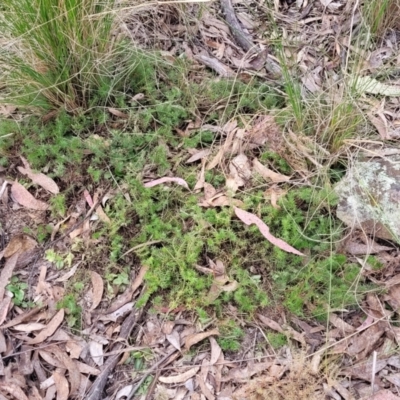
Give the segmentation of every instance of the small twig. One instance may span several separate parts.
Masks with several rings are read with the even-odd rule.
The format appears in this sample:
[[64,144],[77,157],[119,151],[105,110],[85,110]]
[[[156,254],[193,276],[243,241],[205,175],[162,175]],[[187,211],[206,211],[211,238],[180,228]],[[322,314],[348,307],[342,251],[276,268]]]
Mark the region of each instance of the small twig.
[[157,370],[153,380],[151,383],[150,387],[148,388],[146,396],[144,400],[151,400],[153,392],[156,386],[159,376],[161,372],[160,370]]
[[371,387],[371,396],[375,395],[374,394],[375,378],[376,374],[376,370],[377,352],[375,351],[373,351],[372,372]]
[[388,316],[384,316],[380,318],[375,320],[374,322],[369,325],[367,325],[361,329],[358,330],[350,334],[334,343],[333,343],[314,352],[306,356],[307,359],[312,357],[318,354],[323,353],[329,349],[334,347],[345,341],[346,341],[360,333],[374,325],[388,318],[386,317]]
[[235,11],[231,2],[231,0],[221,0],[221,4],[223,11],[225,15],[225,19],[230,28],[232,34],[234,38],[241,47],[247,52],[252,53],[256,53],[256,47],[250,38],[246,35],[241,26],[236,16]]
[[202,54],[195,55],[194,58],[198,61],[210,68],[219,74],[220,76],[230,78],[234,77],[236,75],[234,71],[230,68],[224,64],[222,63],[217,59],[206,54]]
[[143,376],[135,386],[133,387],[126,400],[131,400],[137,391],[148,377],[150,375],[155,371],[159,368],[158,367],[166,361],[179,350],[173,349],[168,353],[151,367]]
[[119,257],[120,258],[121,258],[131,253],[132,252],[141,248],[155,244],[160,243],[163,241],[161,240],[152,240],[154,241],[149,241],[135,246],[128,250]]
[[[120,353],[109,358],[106,362],[103,369],[96,379],[91,387],[88,395],[86,400],[98,400],[102,398],[103,392],[109,376],[116,366],[120,358]],[[137,310],[134,308],[127,317],[122,324],[119,339],[126,339],[129,337],[136,322],[136,315]],[[116,351],[123,347],[123,343],[119,342],[114,346]]]

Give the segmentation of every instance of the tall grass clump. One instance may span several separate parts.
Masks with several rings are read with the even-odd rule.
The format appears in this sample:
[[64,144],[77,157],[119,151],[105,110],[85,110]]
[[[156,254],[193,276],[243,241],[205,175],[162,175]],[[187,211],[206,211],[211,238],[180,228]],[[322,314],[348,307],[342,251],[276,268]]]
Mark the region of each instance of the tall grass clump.
[[372,0],[365,3],[363,9],[363,16],[364,16],[372,34],[381,37],[385,34],[387,30],[391,29],[398,30],[400,26],[400,0]]
[[135,56],[135,50],[116,41],[113,34],[113,25],[115,17],[115,0],[17,0],[3,0],[0,9],[0,76],[2,91],[1,100],[19,106],[28,106],[43,111],[62,108],[72,113],[112,101],[113,90],[131,74],[134,63],[131,58]]

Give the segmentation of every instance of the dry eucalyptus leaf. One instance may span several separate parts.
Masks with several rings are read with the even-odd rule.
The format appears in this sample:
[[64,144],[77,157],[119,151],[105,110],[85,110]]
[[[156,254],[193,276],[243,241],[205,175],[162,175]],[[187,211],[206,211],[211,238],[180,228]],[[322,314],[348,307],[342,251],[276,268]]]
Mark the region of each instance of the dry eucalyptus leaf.
[[108,110],[111,114],[119,118],[124,119],[129,119],[129,115],[115,108],[109,107]]
[[73,360],[64,352],[59,351],[56,355],[59,360],[64,364],[68,371],[70,387],[70,392],[71,396],[73,396],[77,394],[79,389],[81,378],[80,372],[77,363]]
[[80,356],[85,346],[85,342],[79,342],[74,340],[70,340],[65,344],[66,348],[66,349],[70,355],[71,358],[74,359],[78,359]]
[[173,330],[170,334],[166,334],[166,338],[171,345],[179,351],[181,351],[180,338],[180,337],[179,333],[175,330]]
[[0,301],[2,301],[4,297],[5,293],[5,288],[9,283],[11,278],[18,259],[19,255],[20,254],[16,253],[9,258],[7,260],[0,274]]
[[381,139],[385,140],[390,138],[388,125],[386,120],[381,117],[381,118],[376,117],[372,112],[368,112],[370,113],[367,113],[367,117],[377,130],[381,138]]
[[37,314],[39,313],[40,309],[41,308],[37,307],[25,312],[21,314],[20,314],[3,326],[2,325],[2,329],[6,329],[7,328],[12,327],[21,323],[33,317]]
[[66,273],[60,277],[54,280],[54,282],[65,282],[69,280],[75,273],[78,267],[81,263],[82,262],[78,262]]
[[15,106],[5,104],[0,106],[0,115],[6,116],[7,117],[11,115],[16,111],[17,107]]
[[211,152],[211,150],[209,149],[203,149],[193,154],[186,162],[187,164],[195,162],[200,160],[208,156]]
[[264,192],[264,197],[265,199],[270,201],[273,208],[280,210],[281,208],[278,204],[279,199],[284,196],[287,192],[287,191],[279,187],[278,185],[274,184],[268,189]]
[[216,335],[217,335],[218,337],[219,333],[218,329],[215,329],[205,332],[198,333],[190,335],[185,338],[185,349],[188,350],[194,345],[208,337]]
[[8,295],[9,292],[7,292],[6,296],[0,302],[0,326],[2,325],[5,320],[7,316],[12,299],[12,294]]
[[268,181],[271,181],[275,183],[284,182],[290,181],[290,177],[287,176],[279,173],[277,173],[266,167],[259,162],[257,158],[256,157],[253,161],[253,166],[255,171],[261,175],[262,177]]
[[28,332],[27,333],[35,331],[44,329],[46,326],[45,324],[37,322],[30,322],[32,323],[25,324],[21,324],[14,326],[14,329],[18,331],[24,332]]
[[275,237],[269,232],[269,228],[263,221],[253,214],[243,210],[237,207],[233,207],[238,218],[248,225],[255,224],[259,229],[262,235],[272,244],[278,247],[284,251],[292,253],[300,256],[304,256],[304,254],[295,249],[284,241]]
[[33,249],[37,246],[37,242],[32,238],[28,235],[24,234],[20,234],[13,236],[4,251],[4,257],[7,258],[16,253],[20,254],[28,251]]
[[104,358],[103,345],[97,341],[91,340],[89,344],[89,351],[91,356],[93,360],[96,365],[101,366],[104,364]]
[[25,208],[37,210],[44,211],[48,209],[49,205],[39,200],[35,199],[29,191],[23,186],[19,183],[15,181],[11,187],[11,193],[16,202],[25,207]]
[[46,190],[53,194],[59,194],[59,188],[53,179],[42,173],[34,173],[31,168],[28,162],[25,158],[21,156],[21,159],[25,167],[18,167],[18,170],[32,180],[32,182],[40,186]]
[[[104,211],[101,205],[98,205],[95,211],[100,220],[108,224],[112,222],[111,221]],[[94,203],[97,204],[99,199],[99,190],[97,190],[94,195],[93,200]]]
[[63,321],[64,319],[64,309],[62,309],[58,311],[58,312],[52,319],[48,324],[45,329],[42,330],[34,339],[30,339],[26,340],[26,343],[31,345],[41,343],[55,332],[56,330]]
[[13,399],[22,400],[29,400],[27,396],[23,393],[22,389],[15,383],[9,382],[11,383],[3,382],[1,383],[0,384],[0,390],[1,388],[4,392],[5,391],[11,395]]
[[189,187],[187,183],[184,179],[176,177],[164,177],[145,183],[143,187],[150,188],[160,184],[168,182],[173,182],[186,188],[189,190]]
[[115,400],[118,400],[123,397],[126,398],[128,397],[131,392],[133,388],[133,385],[129,385],[125,386],[118,391],[116,395]]
[[195,367],[181,374],[172,376],[164,377],[160,376],[159,379],[160,382],[168,384],[173,384],[186,382],[189,379],[195,376],[196,376],[197,372],[199,371],[200,367]]
[[[395,395],[394,393],[387,389],[382,389],[375,393],[371,399],[372,400],[400,400],[400,397]],[[389,380],[391,379],[387,378],[385,378]]]
[[64,375],[63,375],[57,371],[53,373],[53,376],[56,388],[57,394],[57,400],[68,400],[69,396],[69,391],[68,382]]
[[228,277],[226,276],[222,276],[220,277],[216,277],[213,282],[209,291],[206,298],[208,302],[212,302],[215,301],[222,292],[230,292],[234,291],[239,287],[238,282],[234,280],[230,281]]
[[206,384],[207,378],[209,370],[209,363],[208,359],[204,358],[202,362],[201,372],[197,375],[196,380],[200,387],[201,391],[201,393],[205,396],[207,400],[215,400],[215,396],[214,395],[211,391],[209,387],[212,387],[207,385]]
[[214,337],[210,335],[209,339],[211,347],[211,354],[210,365],[214,365],[218,360],[222,352],[222,350],[221,348]]
[[258,316],[262,323],[271,329],[276,331],[280,333],[283,333],[284,331],[282,327],[275,321],[261,314],[258,314]]
[[382,47],[372,52],[369,58],[369,65],[373,68],[378,68],[383,65],[384,61],[391,57],[393,54],[393,49],[389,47]]
[[91,271],[91,278],[93,289],[92,301],[92,305],[90,309],[90,311],[92,311],[97,308],[100,303],[102,299],[104,289],[104,285],[103,280],[99,274],[97,272]]

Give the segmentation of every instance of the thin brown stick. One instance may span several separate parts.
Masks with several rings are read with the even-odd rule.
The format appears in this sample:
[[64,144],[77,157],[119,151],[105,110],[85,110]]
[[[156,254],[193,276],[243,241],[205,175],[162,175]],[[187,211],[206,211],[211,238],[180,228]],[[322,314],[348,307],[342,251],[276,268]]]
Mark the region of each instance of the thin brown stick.
[[231,2],[231,0],[221,0],[221,4],[223,11],[225,15],[225,19],[230,28],[232,34],[237,43],[241,46],[244,51],[251,53],[256,53],[256,47],[252,41],[248,36],[243,30],[236,16],[235,11]]
[[194,58],[198,61],[217,72],[220,75],[227,78],[231,77],[231,78],[235,76],[236,75],[234,71],[224,64],[215,58],[210,56],[206,54],[200,53],[202,54],[195,55]]
[[[90,389],[87,400],[98,400],[102,398],[103,392],[109,376],[116,366],[119,360],[121,355],[117,354],[109,358],[106,362],[101,372],[97,377]],[[122,324],[119,339],[126,339],[129,337],[136,322],[136,316],[137,310],[134,308],[127,317]],[[112,351],[118,350],[122,348],[124,344],[121,342],[117,342]]]
[[178,351],[177,349],[173,349],[168,353],[151,367],[143,376],[137,384],[133,387],[131,391],[127,397],[127,400],[133,399],[132,398],[143,383],[154,371],[157,371],[158,367],[165,362],[171,357]]

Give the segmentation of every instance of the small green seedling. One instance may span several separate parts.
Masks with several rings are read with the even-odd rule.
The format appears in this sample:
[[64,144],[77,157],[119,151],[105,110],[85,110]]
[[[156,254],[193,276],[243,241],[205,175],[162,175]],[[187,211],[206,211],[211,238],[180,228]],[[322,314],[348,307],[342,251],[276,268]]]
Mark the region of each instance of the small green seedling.
[[29,306],[30,302],[25,301],[25,294],[26,290],[28,287],[27,283],[21,282],[19,281],[18,277],[14,276],[10,279],[10,283],[5,288],[13,294],[13,303],[17,306],[19,306],[25,308]]
[[53,249],[50,249],[45,252],[45,259],[50,262],[55,264],[56,268],[59,269],[63,269],[66,265],[69,269],[71,267],[74,256],[71,252],[70,252],[65,255],[61,255],[56,253]]
[[76,297],[72,294],[69,294],[59,301],[57,305],[57,309],[64,309],[67,316],[66,319],[69,327],[75,327],[79,326],[82,309],[77,303]]

